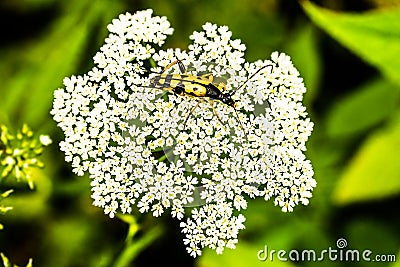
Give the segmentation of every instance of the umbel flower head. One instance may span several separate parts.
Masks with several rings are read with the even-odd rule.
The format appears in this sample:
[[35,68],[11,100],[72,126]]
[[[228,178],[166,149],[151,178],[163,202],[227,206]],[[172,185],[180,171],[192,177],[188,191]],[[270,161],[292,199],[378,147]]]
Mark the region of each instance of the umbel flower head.
[[[167,36],[172,34],[173,30],[165,17],[152,16],[152,10],[145,10],[132,14],[121,15],[108,26],[110,33],[104,44],[94,58],[95,66],[87,74],[65,78],[64,87],[55,91],[52,114],[65,135],[65,140],[60,143],[61,150],[65,152],[65,160],[72,163],[73,171],[79,175],[89,173],[91,180],[93,204],[102,208],[112,218],[116,212],[130,213],[134,204],[143,212],[150,212],[156,217],[166,212],[179,219],[188,253],[196,258],[204,247],[209,247],[221,254],[225,247],[234,248],[240,230],[244,228],[245,217],[239,212],[246,208],[249,198],[262,197],[266,200],[272,199],[284,212],[291,211],[299,203],[307,205],[316,185],[311,164],[304,156],[305,144],[312,131],[313,126],[301,101],[306,90],[302,79],[287,55],[274,52],[269,60],[259,60],[250,64],[244,58],[245,45],[239,40],[231,38],[232,34],[227,27],[206,23],[201,31],[193,33],[190,37],[192,43],[187,50],[173,49],[161,49]],[[211,104],[207,98],[173,93],[172,89],[154,85],[154,78],[161,79],[160,72],[164,74],[181,74],[181,65],[186,66],[188,76],[195,79],[205,79],[207,74],[212,74],[212,83],[221,85],[223,81],[235,104],[235,108],[216,100]],[[170,64],[178,59],[180,64]],[[175,75],[178,84],[180,75]]]
[[32,190],[34,187],[34,178],[31,171],[35,168],[40,168],[44,166],[43,162],[38,159],[39,155],[43,152],[44,147],[49,145],[53,142],[48,135],[41,135],[37,138],[28,126],[29,125],[24,124],[21,129],[15,134],[11,133],[7,126],[0,124],[0,181],[13,174],[17,180],[25,180]]

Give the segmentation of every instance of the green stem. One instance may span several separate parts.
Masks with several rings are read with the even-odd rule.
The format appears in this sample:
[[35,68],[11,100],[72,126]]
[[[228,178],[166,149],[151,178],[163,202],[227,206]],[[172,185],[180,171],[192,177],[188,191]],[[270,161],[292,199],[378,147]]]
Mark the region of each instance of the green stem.
[[158,159],[159,162],[161,162],[167,159],[167,157],[173,154],[173,149],[169,149],[164,155],[159,158]]
[[160,226],[155,226],[155,227],[151,229],[143,235],[140,239],[136,240],[133,240],[133,242],[128,242],[116,260],[113,266],[117,267],[121,267],[130,266],[131,263],[141,251],[147,247],[162,234],[162,227]]

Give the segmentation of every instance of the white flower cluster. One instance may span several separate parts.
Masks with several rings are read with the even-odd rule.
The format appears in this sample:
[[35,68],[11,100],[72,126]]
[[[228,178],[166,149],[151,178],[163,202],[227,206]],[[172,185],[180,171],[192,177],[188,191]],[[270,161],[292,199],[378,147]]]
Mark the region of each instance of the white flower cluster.
[[[106,214],[113,218],[116,212],[130,213],[134,204],[143,212],[151,212],[155,216],[159,216],[167,210],[176,218],[183,221],[185,213],[189,217],[181,223],[188,252],[194,257],[201,254],[202,248],[209,247],[221,254],[225,247],[234,248],[236,243],[239,230],[243,229],[245,218],[239,211],[247,207],[248,198],[263,197],[267,200],[271,198],[285,213],[300,203],[307,205],[313,189],[316,185],[311,164],[304,156],[305,144],[314,126],[301,103],[305,88],[303,82],[288,56],[276,52],[267,60],[249,63],[244,60],[245,45],[238,40],[231,40],[232,34],[225,25],[221,27],[208,23],[203,26],[203,31],[193,33],[190,38],[193,42],[186,51],[175,49],[161,50],[160,46],[173,31],[165,17],[152,16],[151,9],[135,13],[122,15],[109,26],[110,34],[105,44],[94,57],[95,67],[88,73],[82,76],[73,76],[64,80],[65,87],[55,91],[52,114],[65,134],[65,140],[59,144],[66,155],[66,161],[71,162],[75,173],[82,176],[86,171],[90,174],[94,205],[104,208]],[[199,76],[212,73],[215,83],[219,84],[218,79],[226,83],[227,92],[234,92],[232,97],[236,102],[236,109],[219,101],[212,103],[200,97],[177,96],[165,88],[151,88],[151,78],[177,59],[181,60],[190,75]],[[180,74],[179,63],[169,68],[164,73]],[[150,71],[149,66],[152,62],[157,64]]]

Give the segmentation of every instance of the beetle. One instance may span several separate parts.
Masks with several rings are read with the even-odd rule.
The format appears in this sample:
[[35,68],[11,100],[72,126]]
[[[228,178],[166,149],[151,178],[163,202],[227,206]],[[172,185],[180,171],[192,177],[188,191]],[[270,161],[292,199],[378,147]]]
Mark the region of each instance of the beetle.
[[[169,91],[180,96],[189,96],[197,98],[201,100],[192,108],[184,122],[185,125],[190,116],[198,106],[204,98],[207,98],[217,119],[223,124],[216,111],[213,104],[213,100],[217,100],[224,104],[233,108],[241,128],[246,133],[237,113],[236,106],[236,101],[231,98],[235,93],[238,90],[242,87],[257,74],[262,70],[268,67],[274,67],[271,65],[267,65],[260,68],[254,73],[235,90],[231,92],[226,92],[226,84],[222,82],[218,83],[215,82],[213,74],[209,73],[199,76],[187,74],[185,67],[181,60],[177,59],[164,68],[161,73],[158,73],[150,79],[150,87]],[[167,70],[178,63],[181,74],[166,74],[165,71]]]

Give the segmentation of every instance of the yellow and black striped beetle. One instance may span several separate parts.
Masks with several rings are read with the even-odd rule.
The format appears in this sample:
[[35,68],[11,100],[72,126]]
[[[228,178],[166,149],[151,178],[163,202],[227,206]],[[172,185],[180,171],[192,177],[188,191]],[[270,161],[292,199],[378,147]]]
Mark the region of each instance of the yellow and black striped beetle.
[[[246,133],[237,113],[236,108],[236,101],[231,98],[235,93],[235,92],[243,86],[258,73],[263,69],[267,67],[272,67],[272,65],[267,65],[259,69],[253,74],[235,90],[229,93],[226,93],[226,84],[222,82],[218,83],[214,83],[214,76],[210,73],[199,76],[186,74],[186,69],[183,63],[178,59],[173,62],[164,68],[162,72],[155,75],[150,81],[150,87],[170,91],[177,95],[184,96],[192,96],[200,99],[207,98],[218,120],[223,124],[213,106],[213,100],[217,100],[233,108],[235,112],[238,121],[243,131]],[[177,63],[182,74],[165,74],[164,72],[176,64]],[[185,120],[185,125],[190,115],[198,106],[201,101],[199,101],[192,109]]]

